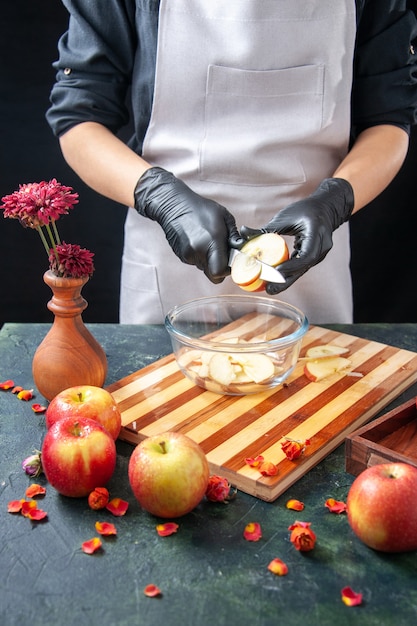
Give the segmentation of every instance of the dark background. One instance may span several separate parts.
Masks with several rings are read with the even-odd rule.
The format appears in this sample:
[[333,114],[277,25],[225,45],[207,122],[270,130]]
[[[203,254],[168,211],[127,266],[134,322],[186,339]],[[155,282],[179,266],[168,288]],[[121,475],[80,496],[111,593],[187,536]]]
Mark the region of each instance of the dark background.
[[[56,178],[62,184],[71,186],[79,193],[80,201],[70,215],[59,221],[61,239],[95,251],[95,275],[82,291],[89,304],[83,315],[85,322],[118,322],[119,281],[125,208],[98,195],[82,183],[66,164],[44,117],[54,76],[52,65],[57,56],[57,40],[67,25],[67,13],[59,0],[15,0],[2,3],[0,22],[0,197],[13,192],[20,184]],[[417,254],[416,239],[417,217],[417,128],[412,131],[410,150],[405,163],[397,178],[381,196],[351,220],[352,246],[352,272],[354,284],[355,322],[417,322]],[[0,326],[5,322],[50,322],[51,314],[45,306],[52,294],[41,278],[48,262],[37,232],[24,230],[15,220],[0,218],[0,252],[1,274]],[[417,12],[417,0],[408,2],[411,9]]]

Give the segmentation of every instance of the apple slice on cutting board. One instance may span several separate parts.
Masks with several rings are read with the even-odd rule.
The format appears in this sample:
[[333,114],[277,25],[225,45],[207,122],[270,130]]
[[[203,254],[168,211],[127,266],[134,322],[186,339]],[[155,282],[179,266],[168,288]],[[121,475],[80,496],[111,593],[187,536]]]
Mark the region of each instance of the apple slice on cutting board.
[[313,360],[307,362],[304,367],[304,373],[309,380],[316,382],[324,379],[334,374],[345,370],[351,366],[351,361],[345,357],[339,356],[333,356],[335,357],[330,357]]
[[306,356],[301,359],[305,360],[314,360],[345,355],[349,352],[349,348],[332,344],[326,344],[310,347],[306,352]]

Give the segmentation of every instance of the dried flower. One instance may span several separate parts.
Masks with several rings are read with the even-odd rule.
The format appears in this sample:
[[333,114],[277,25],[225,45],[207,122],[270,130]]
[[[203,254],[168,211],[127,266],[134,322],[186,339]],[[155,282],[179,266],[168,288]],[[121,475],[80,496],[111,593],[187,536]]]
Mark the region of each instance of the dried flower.
[[281,443],[281,447],[287,458],[291,461],[295,460],[300,457],[304,453],[307,446],[311,444],[309,439],[303,440],[296,440],[289,438],[285,438],[285,442]]
[[88,499],[88,504],[90,508],[94,510],[98,510],[102,509],[106,507],[109,501],[109,494],[108,490],[104,487],[97,487],[89,494]]
[[210,475],[205,495],[207,499],[212,502],[222,502],[226,503],[232,499],[237,493],[232,493],[232,489],[230,484],[226,478],[216,475]]
[[291,542],[298,551],[303,552],[309,551],[313,549],[315,545],[316,540],[316,536],[314,532],[310,529],[311,523],[307,522],[296,521],[287,529],[291,531],[290,540]]
[[22,467],[26,474],[34,478],[38,477],[43,471],[41,460],[41,452],[38,450],[34,450],[34,453],[30,456],[24,459],[22,463]]
[[22,226],[37,230],[48,256],[51,271],[58,277],[75,277],[90,276],[94,271],[91,252],[74,244],[61,243],[56,223],[60,216],[67,214],[78,202],[78,193],[72,193],[72,189],[52,179],[48,182],[32,183],[20,185],[18,190],[2,198],[3,203],[0,207],[3,211],[5,218],[18,219]]

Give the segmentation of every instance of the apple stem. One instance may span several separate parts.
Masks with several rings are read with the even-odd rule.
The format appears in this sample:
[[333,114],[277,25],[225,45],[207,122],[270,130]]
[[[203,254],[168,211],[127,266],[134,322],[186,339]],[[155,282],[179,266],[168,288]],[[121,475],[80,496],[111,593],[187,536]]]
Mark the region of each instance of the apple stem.
[[165,454],[167,453],[166,447],[166,443],[165,440],[163,440],[159,442],[159,444],[162,450],[162,453]]

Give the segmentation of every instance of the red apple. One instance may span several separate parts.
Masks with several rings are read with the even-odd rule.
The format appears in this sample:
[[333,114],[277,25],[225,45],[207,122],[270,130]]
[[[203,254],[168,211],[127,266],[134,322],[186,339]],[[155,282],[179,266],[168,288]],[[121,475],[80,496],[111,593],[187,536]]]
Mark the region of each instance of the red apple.
[[368,468],[358,475],[351,486],[347,499],[347,513],[350,526],[359,539],[373,549],[385,552],[403,552],[417,549],[417,468],[405,463],[395,462],[375,465]]
[[164,518],[176,518],[184,515],[196,507],[204,496],[209,481],[209,466],[205,455],[201,447],[188,436],[174,432],[167,432],[160,435],[148,437],[137,445],[130,458],[128,469],[128,477],[133,492],[143,509],[156,516]]
[[121,414],[117,404],[112,395],[106,390],[100,387],[88,385],[70,387],[57,394],[51,401],[48,407],[45,415],[46,419],[46,425],[48,429],[57,421],[63,417],[68,416],[89,418],[97,421],[108,430],[115,441],[120,433],[121,425]]
[[250,240],[243,245],[241,249],[247,256],[237,255],[233,262],[231,269],[231,277],[233,281],[246,291],[261,291],[265,289],[266,281],[260,278],[261,268],[259,261],[274,267],[278,266],[289,258],[289,251],[285,239],[277,233],[264,233]]
[[103,487],[112,476],[116,466],[116,448],[114,440],[109,433],[98,421],[80,417],[66,416],[54,423],[47,432],[41,449],[41,459],[44,472],[49,483],[61,494],[70,497],[81,497],[86,496],[98,486]]

